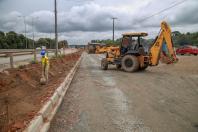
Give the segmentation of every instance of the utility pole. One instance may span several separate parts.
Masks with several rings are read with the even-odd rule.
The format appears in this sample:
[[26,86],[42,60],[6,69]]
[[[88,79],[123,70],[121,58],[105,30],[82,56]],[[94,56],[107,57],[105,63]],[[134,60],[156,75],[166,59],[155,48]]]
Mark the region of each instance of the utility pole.
[[36,62],[36,51],[34,39],[34,17],[32,17],[32,36],[33,34],[32,38],[33,36],[32,40],[34,41],[32,41],[33,45],[34,59],[34,62]]
[[26,22],[26,17],[24,16],[20,16],[18,17],[22,17],[24,21],[25,29],[25,47],[27,50],[28,47],[27,42],[27,38],[26,31],[27,33]]
[[33,48],[35,48],[34,38],[35,36],[34,28],[34,24],[35,20],[36,20],[40,17],[32,17],[32,33],[33,37],[32,35],[33,43]]
[[115,19],[118,19],[114,17],[112,18],[113,22],[113,36],[112,39],[114,43],[114,34],[115,24],[114,23]]
[[50,36],[49,45],[50,49],[52,49],[51,42],[51,30],[50,32]]
[[55,54],[57,58],[58,54],[58,39],[57,26],[57,0],[54,0],[55,4],[54,2],[55,9],[54,14],[55,12],[55,39],[56,49],[56,53]]
[[27,41],[27,33],[26,22],[26,18],[27,17],[23,16],[25,27],[25,42],[26,50],[28,48]]
[[32,18],[32,33],[33,37],[32,35],[33,39],[32,37],[33,43],[33,49],[35,49],[34,36],[34,18]]

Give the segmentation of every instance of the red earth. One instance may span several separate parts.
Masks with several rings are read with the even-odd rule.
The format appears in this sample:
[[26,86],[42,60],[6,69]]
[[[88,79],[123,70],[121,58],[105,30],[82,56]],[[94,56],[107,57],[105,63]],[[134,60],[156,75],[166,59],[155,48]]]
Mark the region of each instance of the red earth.
[[0,127],[0,131],[22,131],[43,105],[53,93],[67,75],[74,65],[80,56],[82,52],[79,51],[75,53],[69,54],[59,58],[55,59],[50,59],[49,82],[48,84],[44,85],[40,85],[39,81],[41,76],[41,64],[31,64],[27,65],[14,69],[7,69],[1,72],[0,73]]

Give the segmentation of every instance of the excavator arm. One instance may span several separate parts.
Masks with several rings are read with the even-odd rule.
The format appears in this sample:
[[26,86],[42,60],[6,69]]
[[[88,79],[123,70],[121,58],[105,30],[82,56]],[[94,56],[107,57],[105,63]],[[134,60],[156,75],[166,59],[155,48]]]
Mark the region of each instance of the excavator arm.
[[168,56],[166,57],[169,57],[170,61],[170,63],[173,63],[178,61],[178,60],[175,53],[172,40],[171,34],[171,30],[168,24],[164,21],[161,24],[161,28],[160,32],[155,41],[153,45],[151,46],[149,55],[150,55],[149,65],[154,66],[158,65],[160,58],[160,54],[162,51],[162,46],[164,41],[165,41],[168,52]]

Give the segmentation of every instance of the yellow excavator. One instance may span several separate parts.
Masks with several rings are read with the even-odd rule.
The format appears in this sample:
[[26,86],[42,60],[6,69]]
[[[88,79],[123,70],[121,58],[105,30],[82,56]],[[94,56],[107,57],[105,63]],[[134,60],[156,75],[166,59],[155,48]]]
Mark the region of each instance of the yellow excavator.
[[101,59],[101,67],[104,71],[108,69],[108,65],[111,64],[115,65],[118,69],[122,68],[125,71],[129,72],[133,72],[146,69],[149,66],[154,66],[158,65],[160,58],[162,52],[164,56],[164,57],[168,58],[168,60],[167,64],[174,63],[178,61],[178,59],[176,56],[173,45],[170,26],[164,21],[162,22],[161,23],[161,29],[159,34],[156,38],[154,42],[148,49],[148,51],[145,50],[142,43],[142,37],[144,37],[148,35],[148,34],[143,32],[137,33],[124,33],[123,36],[121,43],[119,47],[115,47],[109,48],[106,52],[106,58]]
[[110,50],[116,47],[119,48],[118,46],[108,46],[104,45],[106,46],[96,46],[95,54],[101,54],[105,53]]
[[106,52],[107,51],[107,47],[105,46],[98,46],[100,45],[96,46],[95,54],[101,54]]

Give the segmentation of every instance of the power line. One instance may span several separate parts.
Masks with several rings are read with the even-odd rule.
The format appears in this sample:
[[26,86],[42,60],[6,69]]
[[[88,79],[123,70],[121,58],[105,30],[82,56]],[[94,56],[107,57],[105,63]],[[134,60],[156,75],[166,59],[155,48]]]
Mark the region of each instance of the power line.
[[91,2],[95,0],[66,0],[69,2],[77,2],[81,3],[86,2]]
[[142,22],[153,17],[162,13],[166,11],[171,9],[172,8],[177,6],[189,0],[184,0],[179,2],[178,2],[169,7],[166,8],[162,10],[147,17],[141,20],[141,22]]

